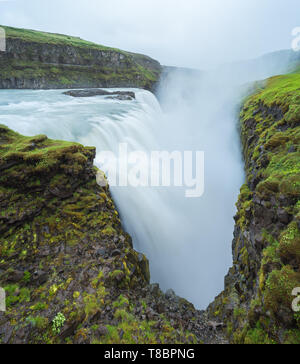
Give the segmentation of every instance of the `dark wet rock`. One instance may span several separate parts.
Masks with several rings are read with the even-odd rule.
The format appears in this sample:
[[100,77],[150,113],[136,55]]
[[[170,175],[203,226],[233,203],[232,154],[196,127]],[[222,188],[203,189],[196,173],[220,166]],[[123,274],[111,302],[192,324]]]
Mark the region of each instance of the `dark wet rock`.
[[23,279],[24,275],[24,272],[22,271],[17,270],[14,270],[10,271],[7,277],[7,281],[10,282],[15,283],[19,282]]
[[157,296],[161,294],[162,293],[160,289],[159,284],[151,284],[150,287],[151,293],[155,296]]
[[224,326],[224,323],[219,322],[209,321],[208,324],[209,328],[212,328],[210,329],[217,331],[215,330],[219,330],[223,328],[224,328],[225,324]]
[[48,273],[40,270],[38,270],[33,273],[33,280],[39,285],[41,285],[47,282],[48,277]]
[[14,328],[10,324],[6,324],[1,328],[0,329],[0,337],[3,337],[2,342],[4,344],[8,344],[12,336]]
[[175,299],[176,297],[176,296],[175,292],[171,289],[169,289],[166,293],[165,295],[167,299],[172,300],[170,299]]
[[126,101],[130,101],[135,100],[133,99],[135,98],[130,95],[122,94],[124,95],[120,95],[110,96],[106,97],[106,99],[111,100]]
[[73,335],[76,330],[78,325],[80,324],[81,320],[76,321],[75,319],[73,322],[65,324],[61,331],[60,335],[59,333],[59,338],[62,340],[64,340],[69,337]]
[[278,209],[277,213],[279,221],[283,224],[288,225],[291,221],[293,217],[288,213],[284,209],[280,208],[281,209]]
[[260,102],[258,105],[258,109],[256,109],[253,113],[253,117],[260,115],[264,118],[267,118],[268,116],[272,116],[275,121],[283,120],[284,114],[280,105],[274,105],[271,107],[270,107],[266,105],[261,101]]
[[108,91],[100,89],[85,89],[83,90],[75,90],[67,91],[63,93],[65,95],[75,97],[84,97],[105,96],[110,96],[106,98],[108,98],[122,100],[134,100],[135,98],[135,93],[130,91]]
[[73,90],[65,92],[62,93],[65,95],[75,97],[88,97],[99,96],[103,96],[110,95],[110,92],[104,90],[98,89],[86,89],[84,90]]
[[100,336],[106,336],[109,332],[106,326],[100,326],[97,331],[97,334]]
[[111,256],[114,257],[120,256],[122,253],[119,249],[116,249],[112,251]]
[[295,146],[291,146],[288,151],[288,153],[295,153],[296,151],[296,150]]
[[102,248],[101,248],[97,250],[96,253],[96,254],[98,257],[103,256],[103,257],[107,255],[106,249]]

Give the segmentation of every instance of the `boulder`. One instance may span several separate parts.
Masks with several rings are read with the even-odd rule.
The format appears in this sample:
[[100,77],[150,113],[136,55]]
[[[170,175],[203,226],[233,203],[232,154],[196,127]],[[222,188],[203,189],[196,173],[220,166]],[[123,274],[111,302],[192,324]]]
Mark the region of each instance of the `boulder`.
[[75,97],[88,97],[103,96],[107,96],[106,99],[114,99],[124,101],[130,101],[135,99],[135,93],[131,91],[108,91],[101,89],[86,89],[82,90],[72,90],[64,92],[63,94],[68,96]]

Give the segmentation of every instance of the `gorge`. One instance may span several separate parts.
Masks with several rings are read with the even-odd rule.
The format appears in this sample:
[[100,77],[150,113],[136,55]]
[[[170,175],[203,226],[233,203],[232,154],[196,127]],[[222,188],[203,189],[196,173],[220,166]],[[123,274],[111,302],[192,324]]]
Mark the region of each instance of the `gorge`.
[[[8,33],[8,53],[1,56],[0,93],[0,123],[7,125],[0,128],[1,243],[0,282],[8,294],[8,314],[0,316],[0,337],[3,342],[65,342],[161,342],[226,342],[222,332],[213,331],[208,319],[224,323],[229,341],[241,343],[298,341],[299,319],[288,309],[289,293],[282,299],[278,278],[281,269],[288,289],[299,284],[299,149],[299,129],[297,88],[298,74],[274,78],[264,84],[252,82],[290,71],[298,61],[293,54],[278,52],[269,58],[258,60],[252,68],[246,63],[204,72],[162,67],[149,57],[102,49],[84,43],[84,49],[90,49],[87,57],[67,44],[76,40],[58,35],[53,36],[52,41],[67,43],[51,46],[50,35],[10,29]],[[181,188],[111,188],[98,186],[92,160],[101,169],[97,154],[101,149],[115,152],[122,141],[128,144],[130,150],[205,151],[205,195],[199,199],[186,199]],[[89,98],[72,98],[63,94],[66,88],[108,87],[135,93],[134,100],[108,100],[101,96]],[[223,290],[224,275],[232,264],[231,247],[236,201],[238,199],[234,239],[234,265],[226,279],[225,291],[214,301],[215,296]],[[67,320],[59,335],[53,335],[50,324],[61,311]],[[239,189],[246,182],[240,145],[239,112],[244,99],[241,118],[241,130],[247,180],[238,200]],[[204,310],[212,301],[207,312],[195,310],[192,304]],[[19,52],[30,37],[26,52]],[[159,282],[164,294],[156,284],[149,285],[151,271],[151,282]],[[73,142],[96,147],[87,149]],[[16,133],[40,137],[24,137]],[[185,299],[178,298],[170,288]],[[146,334],[138,333],[141,326]]]

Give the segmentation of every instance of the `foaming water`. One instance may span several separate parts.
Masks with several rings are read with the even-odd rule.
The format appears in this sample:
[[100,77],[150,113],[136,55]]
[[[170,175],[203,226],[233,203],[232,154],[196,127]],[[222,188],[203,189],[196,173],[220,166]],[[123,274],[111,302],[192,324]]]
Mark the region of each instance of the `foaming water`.
[[[126,143],[129,151],[144,151],[149,153],[153,151],[205,151],[205,194],[200,198],[185,198],[185,188],[163,187],[136,188],[130,187],[112,187],[112,194],[121,214],[125,229],[131,234],[136,249],[146,254],[150,262],[152,282],[160,282],[162,289],[174,289],[177,294],[191,301],[199,308],[205,308],[223,288],[225,275],[232,262],[231,253],[235,208],[235,202],[244,179],[243,164],[241,158],[238,124],[239,103],[243,95],[239,87],[241,83],[256,79],[254,74],[234,77],[234,69],[229,72],[199,73],[175,71],[165,77],[158,92],[160,103],[153,94],[147,91],[132,89],[136,94],[136,100],[130,101],[108,100],[103,97],[81,98],[73,98],[62,94],[62,90],[33,91],[27,90],[0,90],[0,122],[25,135],[47,134],[50,138],[73,141],[97,147],[96,163],[101,168],[99,153],[103,151],[112,151],[118,155],[119,143]],[[262,74],[266,77],[273,74],[267,70]]]
[[[173,288],[178,294],[194,302],[197,307],[204,307],[222,288],[224,274],[231,262],[230,251],[230,244],[233,228],[234,202],[236,198],[242,175],[234,120],[223,115],[216,124],[211,124],[211,120],[216,118],[208,106],[199,109],[198,115],[187,105],[181,102],[180,114],[178,100],[167,113],[163,112],[156,98],[150,92],[133,89],[136,93],[136,100],[131,102],[108,100],[103,97],[81,98],[73,98],[63,95],[61,90],[34,91],[22,90],[0,91],[0,122],[25,135],[46,134],[51,138],[74,141],[97,147],[97,152],[108,150],[118,153],[119,143],[127,143],[129,151],[171,151],[198,150],[206,152],[206,190],[204,196],[198,199],[187,199],[182,188],[152,188],[112,187],[112,193],[120,211],[126,230],[132,235],[136,249],[146,254],[150,261],[152,280],[159,283],[163,289]],[[210,98],[206,95],[203,104]],[[96,161],[100,168],[98,157]]]

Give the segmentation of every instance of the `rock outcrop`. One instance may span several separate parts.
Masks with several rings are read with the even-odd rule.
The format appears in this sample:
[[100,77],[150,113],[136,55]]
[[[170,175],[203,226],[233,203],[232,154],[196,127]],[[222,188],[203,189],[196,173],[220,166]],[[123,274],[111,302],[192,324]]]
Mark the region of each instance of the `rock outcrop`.
[[136,97],[134,92],[130,91],[116,91],[112,92],[104,90],[98,89],[86,89],[82,90],[73,90],[64,92],[65,95],[75,97],[86,97],[103,96],[107,96],[107,98],[114,99],[123,100],[127,101],[134,100]]
[[149,263],[146,257],[133,249],[131,238],[123,229],[103,174],[92,165],[96,150],[73,143],[50,140],[46,136],[24,137],[10,130],[4,126],[0,127],[0,286],[6,290],[6,313],[0,312],[0,343],[124,343],[224,343],[223,335],[218,331],[218,324],[211,323],[204,312],[197,311],[189,302],[176,296],[171,290],[164,294],[156,284],[150,285]]
[[84,88],[134,87],[147,89],[153,91],[161,73],[161,67],[159,63],[149,57],[102,46],[94,43],[85,41],[79,38],[61,35],[7,27],[3,27],[6,32],[6,52],[0,52],[0,88],[5,89],[55,89]]
[[246,183],[242,188],[237,205],[238,211],[235,218],[236,222],[233,245],[233,256],[234,264],[225,279],[225,290],[209,307],[210,315],[226,323],[228,336],[233,343],[263,344],[274,343],[300,343],[300,314],[292,310],[292,303],[295,298],[292,293],[295,288],[300,286],[300,111],[300,102],[299,93],[300,73],[295,73],[290,75],[274,77],[268,80],[265,86],[246,100],[241,112],[241,132],[247,178]]

